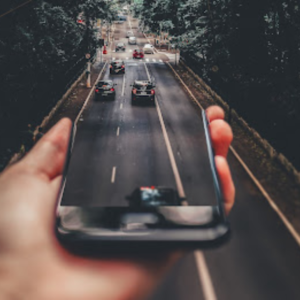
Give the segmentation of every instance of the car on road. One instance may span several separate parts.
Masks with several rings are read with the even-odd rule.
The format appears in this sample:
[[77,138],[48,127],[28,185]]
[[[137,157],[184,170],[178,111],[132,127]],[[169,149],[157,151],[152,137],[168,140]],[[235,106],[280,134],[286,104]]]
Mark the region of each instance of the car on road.
[[169,206],[181,206],[184,199],[180,198],[177,191],[171,188],[159,186],[154,186],[150,187],[148,186],[144,186],[135,189],[132,194],[126,197],[128,201],[130,206],[135,207]]
[[115,50],[116,52],[121,51],[126,51],[126,47],[125,44],[120,42],[121,43],[117,43]]
[[134,36],[133,31],[127,31],[126,36],[126,38],[128,38],[132,36]]
[[124,61],[117,59],[119,60],[112,61],[110,64],[110,74],[116,74],[123,73],[124,75],[125,71],[125,65]]
[[114,86],[117,84],[114,84],[112,80],[100,80],[95,86],[95,100],[99,100],[108,99],[115,100],[115,96],[116,94]]
[[128,44],[132,45],[136,45],[137,44],[137,40],[136,37],[132,36],[130,38],[129,36],[128,43]]
[[154,46],[150,44],[145,44],[143,48],[143,52],[146,54],[154,54]]
[[127,16],[123,15],[118,15],[118,19],[122,21],[127,21]]
[[140,104],[145,104],[147,103],[152,105],[155,106],[155,85],[154,81],[144,80],[135,80],[132,86],[131,100],[131,104],[133,105]]
[[133,50],[133,59],[140,59],[144,58],[144,54],[142,50],[138,48],[137,48]]

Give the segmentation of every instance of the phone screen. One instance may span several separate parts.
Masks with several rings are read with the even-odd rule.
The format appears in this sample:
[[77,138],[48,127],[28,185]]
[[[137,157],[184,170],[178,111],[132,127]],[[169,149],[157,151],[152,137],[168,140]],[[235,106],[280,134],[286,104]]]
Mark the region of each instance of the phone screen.
[[[141,120],[134,117],[131,122],[122,125],[124,139],[120,140],[115,137],[121,134],[118,131],[110,140],[109,135],[113,134],[112,130],[107,130],[100,122],[92,128],[92,124],[83,123],[78,126],[74,139],[60,204],[60,208],[75,219],[80,218],[80,224],[89,227],[107,229],[137,230],[153,228],[172,228],[198,226],[208,226],[219,221],[223,216],[221,200],[210,142],[205,114],[199,117],[198,125],[190,129],[190,143],[185,143],[180,147],[175,138],[177,134],[165,136],[158,117],[156,123],[149,124],[147,120],[143,119],[145,129],[135,130],[135,126],[140,126]],[[149,135],[149,126],[158,131],[160,135],[156,134],[155,141]],[[88,119],[92,119],[93,110],[92,106],[88,111]],[[138,115],[142,114],[147,111],[143,107],[138,109]],[[153,117],[158,114],[152,107]],[[177,152],[171,150],[177,147]]]

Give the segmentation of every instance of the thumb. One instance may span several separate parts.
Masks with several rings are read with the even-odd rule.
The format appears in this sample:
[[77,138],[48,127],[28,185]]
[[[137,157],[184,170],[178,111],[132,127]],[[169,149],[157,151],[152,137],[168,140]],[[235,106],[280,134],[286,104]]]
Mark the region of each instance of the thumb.
[[62,174],[66,156],[68,148],[69,139],[71,131],[72,123],[70,119],[64,118],[57,123],[54,127],[44,135],[29,153],[28,153],[21,163],[25,165],[38,175],[43,176],[47,179],[51,180]]

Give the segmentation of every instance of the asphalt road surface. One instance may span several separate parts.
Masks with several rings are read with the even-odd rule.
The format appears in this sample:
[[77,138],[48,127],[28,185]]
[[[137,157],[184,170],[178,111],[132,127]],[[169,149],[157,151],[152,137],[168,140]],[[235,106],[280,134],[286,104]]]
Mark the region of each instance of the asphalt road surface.
[[[212,190],[208,188],[211,184],[211,177],[206,175],[208,171],[207,153],[203,141],[204,137],[202,123],[199,111],[192,102],[165,62],[172,57],[161,53],[146,55],[145,59],[138,61],[132,60],[132,50],[135,46],[127,45],[126,31],[132,28],[138,39],[139,47],[147,42],[143,35],[137,31],[137,23],[132,21],[121,24],[115,24],[115,42],[122,41],[128,46],[125,53],[108,52],[106,59],[111,60],[118,58],[124,59],[126,66],[126,75],[110,75],[107,67],[101,78],[112,78],[116,84],[117,97],[115,101],[97,101],[91,99],[79,122],[77,136],[66,188],[69,204],[96,206],[127,206],[124,196],[132,191],[135,187],[145,185],[162,185],[178,188],[178,181],[174,175],[174,167],[170,162],[170,154],[167,150],[163,128],[165,126],[185,194],[190,205],[201,204],[211,204],[214,198]],[[237,191],[235,206],[230,216],[233,234],[229,243],[217,249],[191,253],[181,260],[171,271],[149,299],[154,300],[192,300],[273,299],[300,299],[300,248],[282,222],[256,187],[234,156],[230,153],[228,157]],[[157,107],[145,106],[131,106],[130,99],[133,79],[147,79],[149,75],[156,78]],[[161,110],[163,122],[158,115]]]

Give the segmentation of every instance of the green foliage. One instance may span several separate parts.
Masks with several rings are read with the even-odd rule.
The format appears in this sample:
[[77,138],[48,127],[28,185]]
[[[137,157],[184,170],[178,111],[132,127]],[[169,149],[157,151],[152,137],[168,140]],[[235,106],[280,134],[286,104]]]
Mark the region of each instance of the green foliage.
[[[0,79],[2,83],[0,91],[2,99],[0,105],[0,121],[16,123],[13,116],[19,113],[18,124],[22,127],[22,122],[27,123],[26,119],[38,118],[51,107],[64,91],[66,87],[85,66],[84,54],[88,52],[94,53],[97,45],[97,39],[95,25],[98,18],[110,21],[115,13],[112,1],[98,0],[40,0],[33,3],[0,20]],[[78,24],[78,18],[84,20],[83,24]]]

